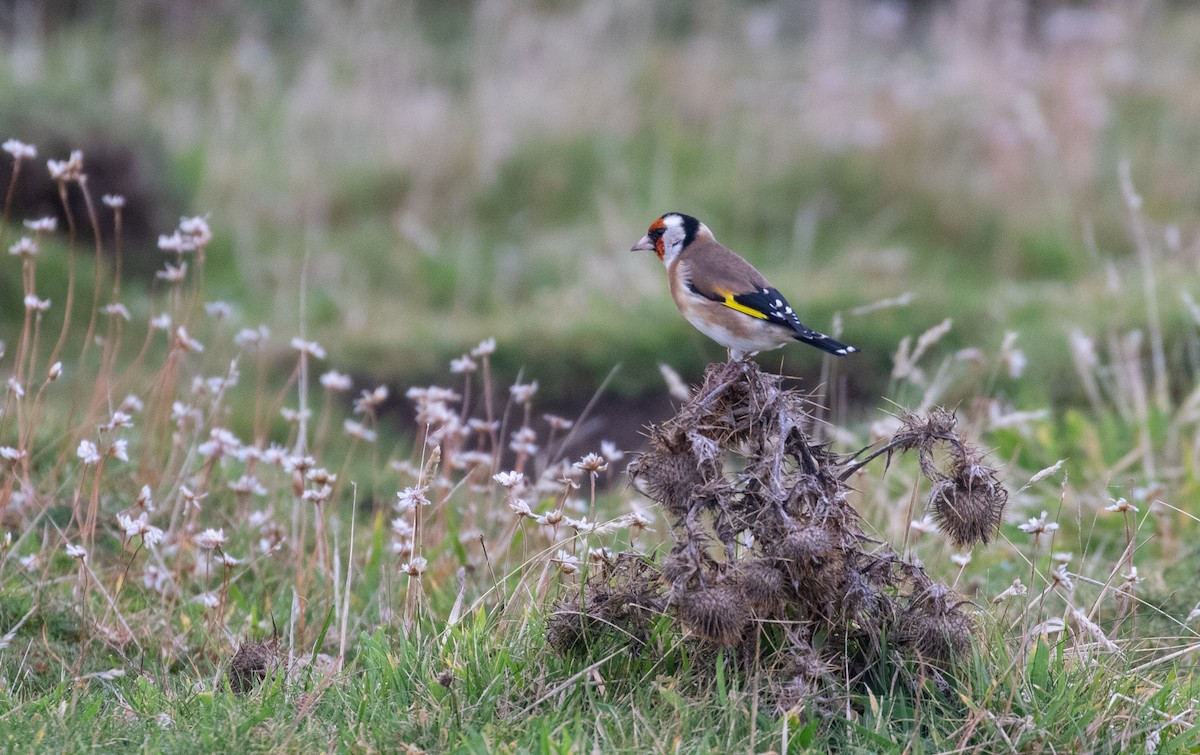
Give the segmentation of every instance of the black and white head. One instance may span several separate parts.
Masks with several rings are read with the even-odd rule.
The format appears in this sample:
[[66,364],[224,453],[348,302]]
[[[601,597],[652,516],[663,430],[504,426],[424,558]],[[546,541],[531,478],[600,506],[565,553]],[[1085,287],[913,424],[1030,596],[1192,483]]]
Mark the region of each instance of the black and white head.
[[646,235],[632,247],[632,251],[653,250],[666,266],[670,266],[684,248],[693,241],[702,229],[707,230],[703,224],[694,217],[681,213],[671,212],[663,215],[653,222]]

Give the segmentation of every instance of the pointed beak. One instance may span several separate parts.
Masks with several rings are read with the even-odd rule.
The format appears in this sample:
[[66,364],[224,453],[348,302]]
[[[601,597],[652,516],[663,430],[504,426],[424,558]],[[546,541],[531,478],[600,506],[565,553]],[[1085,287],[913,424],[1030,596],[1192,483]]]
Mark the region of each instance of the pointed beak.
[[649,235],[644,235],[631,249],[631,251],[651,251],[655,250],[655,242],[651,239]]

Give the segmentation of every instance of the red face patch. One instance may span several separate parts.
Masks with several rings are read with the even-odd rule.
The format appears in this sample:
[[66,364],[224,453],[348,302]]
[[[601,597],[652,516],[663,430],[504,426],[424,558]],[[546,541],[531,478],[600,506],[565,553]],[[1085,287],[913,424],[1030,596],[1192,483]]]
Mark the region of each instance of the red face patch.
[[665,252],[663,238],[666,226],[662,219],[660,218],[653,222],[649,229],[648,235],[654,239],[656,253],[661,262],[664,258]]

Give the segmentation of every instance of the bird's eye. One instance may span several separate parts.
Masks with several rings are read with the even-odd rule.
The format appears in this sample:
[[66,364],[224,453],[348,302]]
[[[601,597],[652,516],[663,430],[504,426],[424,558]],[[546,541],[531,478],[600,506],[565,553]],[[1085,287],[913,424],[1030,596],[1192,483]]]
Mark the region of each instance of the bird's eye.
[[648,234],[652,239],[656,239],[660,238],[663,234],[665,229],[660,228],[658,229],[651,229]]

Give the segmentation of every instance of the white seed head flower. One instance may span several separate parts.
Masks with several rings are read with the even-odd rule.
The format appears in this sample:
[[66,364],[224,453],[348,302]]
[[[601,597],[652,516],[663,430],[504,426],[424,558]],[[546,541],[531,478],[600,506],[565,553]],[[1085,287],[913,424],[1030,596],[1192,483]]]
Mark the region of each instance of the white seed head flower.
[[217,608],[220,604],[220,599],[214,592],[206,592],[198,595],[192,599],[192,602],[197,603],[209,610]]
[[281,407],[280,413],[284,420],[293,424],[299,423],[302,418],[306,420],[311,417],[311,410],[307,409],[302,410],[290,407]]
[[396,505],[397,512],[403,513],[415,508],[419,505],[428,506],[431,502],[427,495],[429,489],[428,486],[417,487],[411,486],[397,493],[398,501]]
[[407,574],[411,577],[420,578],[427,568],[428,562],[426,558],[420,556],[416,556],[407,563],[402,564],[401,571]]
[[510,489],[523,485],[525,477],[523,473],[514,471],[505,471],[493,475],[493,480],[504,488]]
[[195,339],[190,337],[185,327],[179,326],[175,332],[175,345],[185,351],[200,352],[204,352],[204,345]]
[[1040,517],[1032,517],[1025,523],[1018,526],[1022,531],[1035,536],[1035,537],[1045,533],[1052,533],[1060,527],[1057,523],[1045,521],[1049,513],[1042,511]]
[[415,530],[414,526],[404,517],[396,517],[391,520],[391,530],[397,537],[402,539],[409,538],[414,534]]
[[35,159],[37,155],[37,150],[35,146],[25,143],[13,138],[9,138],[0,147],[7,152],[17,161],[27,159]]
[[82,460],[85,465],[93,465],[99,463],[102,459],[94,442],[85,439],[81,441],[77,449],[77,455]]
[[468,374],[477,370],[477,363],[472,359],[470,355],[464,355],[450,361],[450,371],[454,374]]
[[221,564],[227,568],[231,568],[242,563],[242,560],[234,557],[226,553],[222,552],[213,558],[215,562]]
[[574,464],[574,468],[582,473],[594,475],[606,470],[608,468],[608,464],[602,456],[594,453],[589,453]]
[[247,522],[251,528],[260,529],[272,523],[273,509],[269,509],[262,511],[254,511],[250,513]]
[[330,370],[320,376],[319,380],[321,385],[327,390],[340,392],[349,390],[352,386],[352,382],[349,375],[334,370]]
[[114,430],[122,428],[132,427],[132,416],[126,412],[121,410],[116,410],[111,416],[109,422],[102,426],[102,429],[109,430]]
[[24,227],[35,232],[53,232],[57,227],[57,218],[53,216],[46,216],[35,219],[28,219],[23,222]]
[[190,239],[194,247],[203,247],[212,241],[212,233],[207,222],[206,217],[182,217],[179,226],[179,231],[184,235]]
[[274,464],[286,469],[287,467],[287,461],[290,457],[287,450],[277,444],[272,443],[267,448],[262,451],[261,459],[264,464]]
[[218,529],[208,528],[195,537],[195,544],[200,548],[206,550],[211,550],[223,547],[227,542],[227,537],[222,528]]
[[108,451],[108,455],[120,461],[125,462],[129,462],[128,451],[128,439],[121,438],[114,441]]
[[380,385],[372,390],[362,390],[359,397],[354,402],[354,413],[359,414],[367,413],[372,414],[386,401],[390,394],[390,392],[386,385]]
[[536,432],[531,428],[526,426],[519,429],[512,434],[512,439],[510,443],[510,449],[519,454],[532,455],[537,453],[539,446],[534,442],[536,439]]
[[139,397],[133,394],[128,394],[123,400],[120,405],[120,409],[126,412],[139,412],[144,410],[144,403]]
[[1111,499],[1112,503],[1105,507],[1105,511],[1112,512],[1120,512],[1122,513],[1131,511],[1135,513],[1139,511],[1138,507],[1130,503],[1123,497],[1122,497],[1115,500]]
[[345,419],[343,424],[344,432],[350,436],[364,441],[374,443],[377,439],[377,433],[360,422],[349,419]]
[[306,490],[302,495],[302,499],[313,503],[319,506],[329,500],[332,496],[333,490],[331,486],[324,485],[319,488]]
[[166,262],[164,270],[156,272],[156,278],[166,281],[172,284],[177,284],[183,282],[186,277],[188,267],[186,262],[176,266]]
[[106,194],[102,196],[102,202],[107,206],[113,209],[119,209],[124,207],[126,203],[126,198],[122,195]]
[[102,308],[102,312],[109,316],[119,316],[127,322],[131,320],[131,314],[125,305],[119,302],[115,302],[109,304]]
[[469,353],[471,357],[480,358],[488,356],[495,352],[496,348],[496,339],[493,337],[484,340]]
[[197,248],[195,243],[191,237],[183,235],[178,229],[170,235],[159,235],[157,244],[160,250],[180,254],[194,252]]
[[7,446],[0,446],[0,459],[7,461],[18,461],[26,456],[26,452],[23,450]]
[[523,404],[530,402],[538,389],[538,384],[536,380],[526,384],[517,383],[510,386],[510,394],[514,403]]
[[217,320],[222,320],[231,319],[233,312],[232,306],[228,302],[222,301],[213,301],[204,303],[204,308],[207,315]]
[[299,473],[302,477],[309,469],[316,467],[316,461],[311,455],[287,455],[282,459],[281,464],[284,470],[292,474]]
[[75,150],[70,153],[69,159],[65,161],[55,160],[48,160],[47,167],[53,180],[68,182],[77,181],[82,174],[83,166],[83,153],[79,150]]
[[256,347],[269,338],[270,332],[266,325],[260,325],[256,328],[245,328],[239,331],[234,337],[235,345],[243,349]]
[[223,428],[213,428],[210,432],[209,440],[202,443],[197,447],[197,452],[207,458],[214,457],[218,459],[236,455],[237,451],[242,447],[242,443],[230,430]]
[[623,517],[627,520],[626,526],[635,531],[643,530],[653,531],[650,526],[654,523],[653,514],[640,508],[635,508]]
[[520,498],[513,498],[508,501],[509,508],[516,514],[518,518],[534,518],[534,515],[527,501]]
[[320,344],[314,341],[308,341],[298,337],[293,337],[290,343],[292,348],[303,354],[306,354],[316,359],[326,359],[326,351]]
[[992,599],[992,604],[997,604],[1014,597],[1025,596],[1028,592],[1028,588],[1024,586],[1019,577],[1014,579],[1012,585],[1000,593]]
[[65,551],[68,557],[79,560],[82,562],[86,562],[88,555],[87,550],[83,547],[68,542],[65,546]]
[[318,485],[333,484],[339,476],[335,473],[330,473],[327,469],[318,467],[310,470],[305,475],[306,479]]
[[572,574],[578,571],[580,560],[576,557],[568,553],[564,550],[559,550],[557,554],[550,561],[556,563],[564,574]]
[[9,247],[8,254],[25,258],[32,258],[37,256],[39,252],[39,247],[36,241],[29,237],[21,237],[16,243]]
[[966,567],[971,561],[971,553],[955,553],[950,555],[951,562],[960,567]]
[[257,477],[253,475],[244,474],[236,480],[230,481],[226,484],[230,489],[236,493],[248,495],[265,496],[268,492],[267,488],[261,484]]
[[135,506],[151,512],[155,510],[153,505],[151,489],[148,485],[143,485],[134,503]]
[[600,444],[601,454],[609,463],[614,463],[624,458],[625,453],[617,448],[614,442],[606,440],[601,440]]
[[51,300],[47,299],[41,299],[34,295],[28,295],[24,297],[25,309],[30,312],[44,312],[48,310],[51,304]]
[[49,369],[47,375],[47,379],[52,382],[57,380],[63,373],[63,366],[61,361],[56,361]]
[[9,377],[6,382],[7,389],[18,398],[21,398],[25,396],[25,392],[24,388],[18,380],[14,377]]
[[141,536],[146,547],[153,547],[159,543],[164,535],[162,530],[149,524],[147,513],[143,511],[136,519],[123,514],[118,514],[118,522],[126,539]]
[[180,494],[186,508],[193,507],[199,509],[202,501],[208,496],[208,492],[202,493],[197,493],[186,486],[180,486]]
[[1059,563],[1051,572],[1051,580],[1052,586],[1059,587],[1069,592],[1074,589],[1074,581],[1072,576],[1067,570],[1066,565]]

